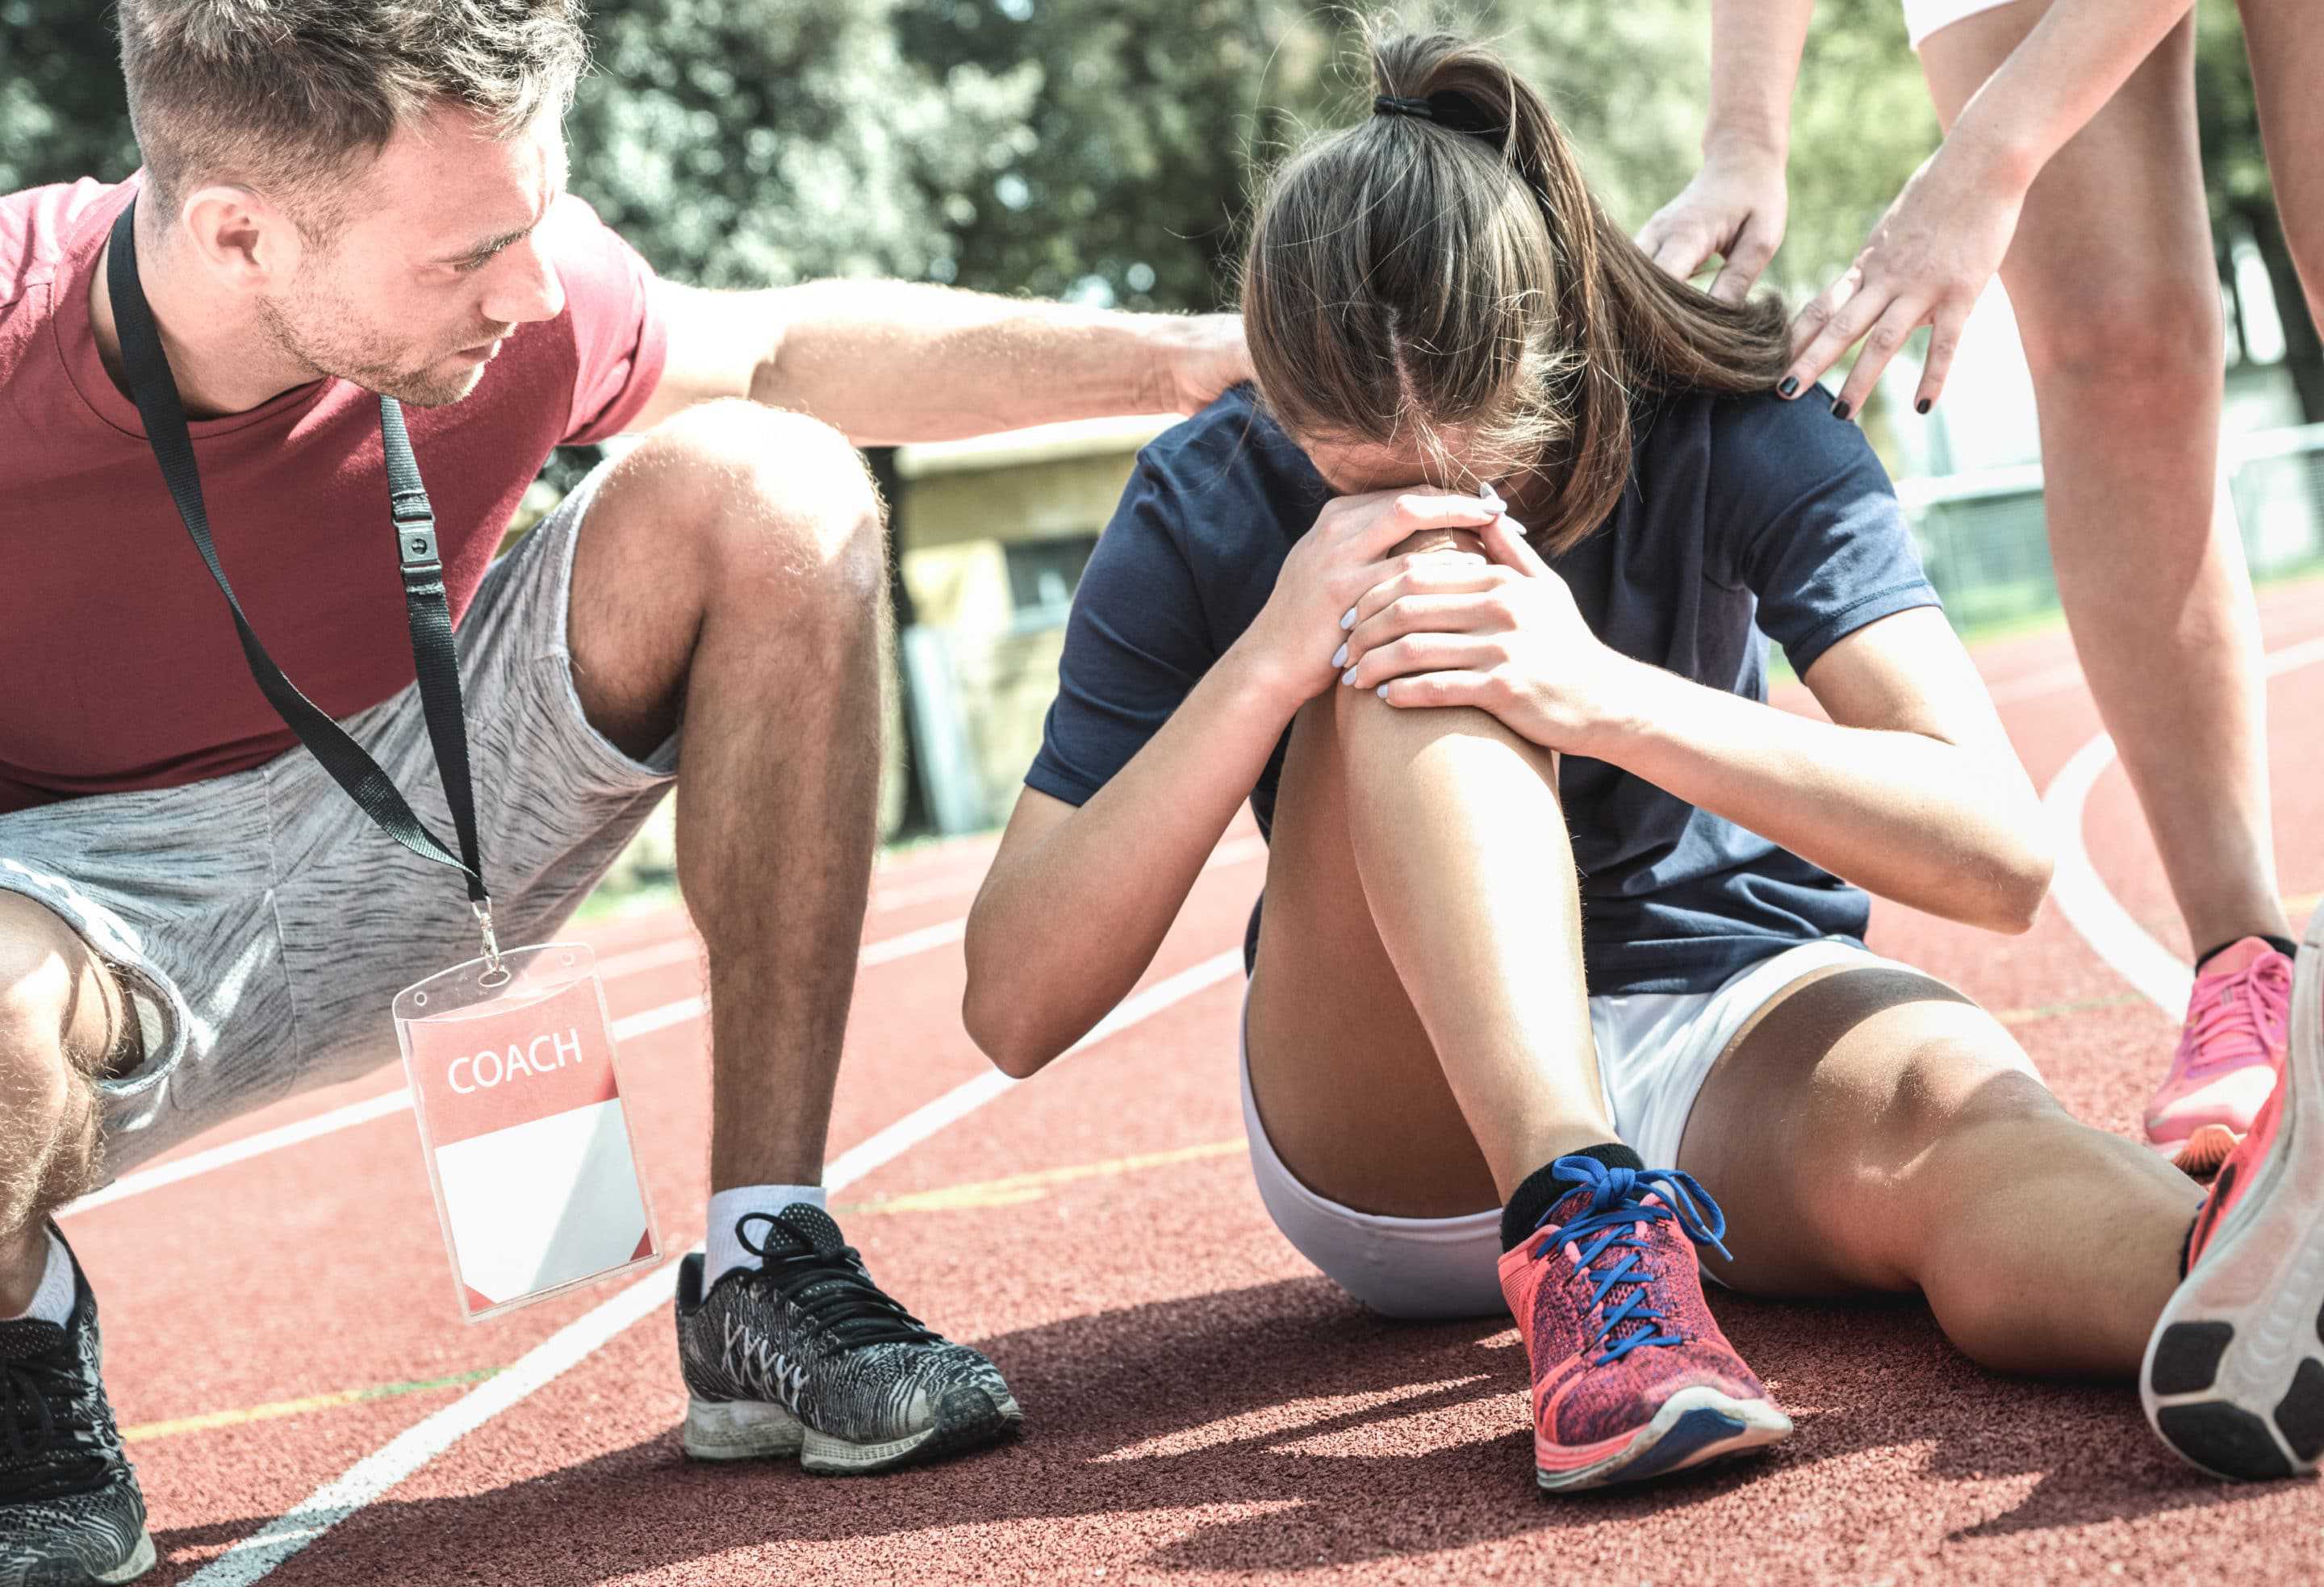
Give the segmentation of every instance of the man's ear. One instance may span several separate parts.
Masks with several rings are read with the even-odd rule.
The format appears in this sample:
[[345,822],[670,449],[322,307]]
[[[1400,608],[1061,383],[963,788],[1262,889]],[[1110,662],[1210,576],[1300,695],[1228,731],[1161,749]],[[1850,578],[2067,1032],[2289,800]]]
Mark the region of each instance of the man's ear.
[[279,290],[296,274],[304,242],[287,212],[247,188],[216,183],[189,193],[178,212],[179,239],[193,260],[225,285],[242,292],[263,293]]

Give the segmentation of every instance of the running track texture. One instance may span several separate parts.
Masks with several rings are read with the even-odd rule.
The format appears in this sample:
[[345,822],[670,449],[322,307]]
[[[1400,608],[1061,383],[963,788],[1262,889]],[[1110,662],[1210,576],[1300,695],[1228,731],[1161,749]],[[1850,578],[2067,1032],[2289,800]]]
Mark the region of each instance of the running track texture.
[[[2015,1380],[1982,1372],[1952,1352],[1915,1302],[1801,1306],[1716,1297],[1720,1322],[1795,1417],[1798,1434],[1769,1457],[1630,1494],[1547,1500],[1532,1485],[1520,1349],[1505,1324],[1397,1325],[1373,1319],[1311,1272],[1271,1230],[1241,1158],[1233,1061],[1242,922],[1265,866],[1247,815],[1229,834],[1139,991],[1076,1054],[1024,1086],[995,1075],[960,1028],[960,927],[991,843],[945,845],[880,872],[831,1137],[835,1204],[878,1278],[925,1317],[996,1359],[1028,1411],[1026,1436],[1012,1446],[881,1479],[811,1480],[789,1465],[699,1468],[681,1458],[668,1266],[472,1326],[459,1320],[399,1067],[237,1121],[70,1213],[66,1223],[101,1298],[110,1387],[148,1495],[165,1584],[511,1582],[1433,1581],[2058,1583],[2324,1580],[2324,1497],[2311,1482],[2232,1488],[2182,1468],[2150,1438],[2130,1387]],[[2171,1046],[2188,954],[2159,867],[2061,633],[1987,647],[1978,658],[2060,828],[2061,882],[2030,935],[2003,939],[1882,903],[1871,943],[1952,981],[2006,1018],[2070,1108],[2126,1132]],[[682,916],[663,911],[583,931],[605,964],[645,1164],[669,1243],[698,1241],[706,1188],[706,1047],[698,956]],[[2324,582],[2266,596],[2277,844],[2296,922],[2324,881]]]

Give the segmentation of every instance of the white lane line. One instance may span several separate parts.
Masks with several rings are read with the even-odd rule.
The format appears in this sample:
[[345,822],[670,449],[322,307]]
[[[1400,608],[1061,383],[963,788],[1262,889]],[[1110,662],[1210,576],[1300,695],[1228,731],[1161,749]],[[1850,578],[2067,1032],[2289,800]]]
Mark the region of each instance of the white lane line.
[[[412,1099],[408,1086],[385,1094],[350,1104],[129,1175],[62,1208],[58,1216],[73,1215],[203,1175],[254,1158],[410,1110]],[[706,999],[697,995],[614,1020],[610,1029],[617,1042],[682,1023],[704,1012]]]
[[[2083,830],[2086,802],[2097,780],[2116,757],[2111,737],[2102,733],[2081,746],[2055,777],[2043,797],[2056,846],[2056,867],[2052,890],[2064,917],[2099,957],[2173,1020],[2183,1018],[2192,989],[2192,970],[2138,924],[2106,886],[2089,858]],[[2271,678],[2324,661],[2324,637],[2285,647],[2264,658],[2264,675]]]
[[[418,1423],[254,1535],[238,1541],[187,1581],[186,1587],[250,1587],[326,1533],[413,1474],[463,1437],[585,1360],[597,1349],[672,1300],[678,1263],[670,1261],[549,1336],[507,1369]],[[826,1190],[839,1191],[1016,1084],[995,1069],[963,1084],[831,1160],[824,1169]],[[1239,948],[1222,953],[1131,996],[1068,1051],[1076,1054],[1242,971]]]
[[[404,1112],[411,1105],[408,1087],[391,1093],[350,1104],[124,1176],[60,1210],[59,1217],[80,1213],[285,1148]],[[865,945],[858,963],[862,968],[884,964],[962,940],[966,921],[964,917]],[[616,1020],[611,1029],[617,1041],[650,1033],[690,1020],[705,1011],[707,999],[698,994]],[[684,940],[602,960],[597,968],[606,977],[696,958],[699,947],[690,934]],[[1204,871],[1247,863],[1267,853],[1265,841],[1253,835],[1222,844],[1205,863]]]

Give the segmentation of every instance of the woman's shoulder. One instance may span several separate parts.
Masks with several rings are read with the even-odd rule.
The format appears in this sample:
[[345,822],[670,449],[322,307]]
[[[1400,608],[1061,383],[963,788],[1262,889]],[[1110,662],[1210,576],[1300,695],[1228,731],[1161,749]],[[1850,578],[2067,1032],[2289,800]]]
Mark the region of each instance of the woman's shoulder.
[[1140,450],[1125,501],[1183,541],[1200,545],[1215,554],[1271,546],[1277,552],[1309,524],[1330,493],[1305,455],[1267,412],[1248,384],[1231,388],[1197,413],[1171,427]]
[[1696,451],[1729,486],[1756,481],[1803,483],[1851,475],[1886,488],[1888,475],[1859,425],[1834,414],[1834,396],[1819,384],[1789,400],[1770,390],[1736,394],[1685,391],[1650,397],[1640,424],[1639,463],[1645,468],[1683,451]]

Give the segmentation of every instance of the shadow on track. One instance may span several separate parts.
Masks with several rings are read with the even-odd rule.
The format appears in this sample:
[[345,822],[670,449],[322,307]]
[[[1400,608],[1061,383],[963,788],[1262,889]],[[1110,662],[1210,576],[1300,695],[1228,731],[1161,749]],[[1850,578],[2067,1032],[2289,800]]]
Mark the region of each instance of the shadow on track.
[[[2017,1381],[1984,1373],[1951,1350],[1917,1304],[1800,1306],[1718,1296],[1721,1323],[1800,1422],[1795,1438],[1766,1457],[1612,1495],[1545,1500],[1534,1491],[1525,1421],[1524,1366],[1513,1330],[1481,1323],[1414,1326],[1376,1320],[1321,1279],[1300,1279],[1084,1317],[981,1342],[1016,1385],[1031,1418],[1024,1439],[1003,1448],[878,1479],[808,1479],[789,1464],[706,1468],[684,1460],[672,1431],[552,1473],[469,1498],[375,1503],[283,1568],[273,1580],[347,1582],[356,1561],[395,1561],[397,1580],[576,1583],[720,1556],[745,1577],[764,1573],[769,1544],[849,1540],[890,1579],[993,1578],[983,1527],[1021,1519],[1067,1523],[1021,1565],[1052,1569],[1074,1546],[1112,1554],[1103,1518],[1146,1514],[1151,1531],[1184,1533],[1138,1561],[1147,1572],[1246,1572],[1397,1560],[1474,1544],[1539,1536],[1583,1579],[1686,1559],[1747,1536],[1755,1558],[1850,1571],[2006,1535],[2226,1503],[2276,1489],[2232,1490],[2181,1467],[2148,1434],[2128,1388]],[[262,1525],[257,1519],[158,1533],[162,1555],[215,1548]],[[1997,1490],[1964,1503],[1953,1485],[1982,1481]],[[1844,1489],[1847,1539],[1830,1534]],[[152,1579],[172,1582],[199,1563],[188,1559]]]

